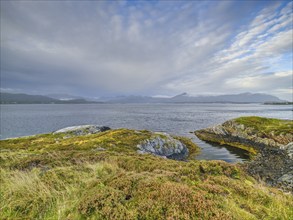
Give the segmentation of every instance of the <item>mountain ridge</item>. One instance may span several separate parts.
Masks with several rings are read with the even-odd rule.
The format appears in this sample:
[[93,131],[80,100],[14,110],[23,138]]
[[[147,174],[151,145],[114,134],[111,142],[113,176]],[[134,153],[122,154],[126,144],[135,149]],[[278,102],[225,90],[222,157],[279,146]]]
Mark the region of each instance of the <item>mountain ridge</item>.
[[[143,96],[131,96],[121,97],[114,99],[109,100],[109,102],[113,103],[257,103],[274,102],[279,103],[286,102],[286,100],[282,100],[275,96],[267,94],[261,93],[251,93],[247,92],[247,93],[234,94],[207,96],[192,96],[185,92],[180,94],[179,94],[170,98],[162,98]],[[103,100],[106,101],[108,100]]]
[[47,96],[41,95],[30,95],[22,93],[15,93],[17,94],[11,93],[5,93],[1,92],[0,95],[0,103],[3,104],[81,104],[98,103],[96,102],[92,102],[81,98],[79,99],[61,100],[52,98]]

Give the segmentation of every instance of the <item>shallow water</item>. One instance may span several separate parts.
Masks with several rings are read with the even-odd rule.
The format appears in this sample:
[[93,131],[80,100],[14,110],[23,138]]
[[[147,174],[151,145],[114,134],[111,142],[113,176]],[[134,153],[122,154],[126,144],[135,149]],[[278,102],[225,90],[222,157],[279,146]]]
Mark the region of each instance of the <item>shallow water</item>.
[[143,129],[167,132],[176,135],[180,135],[189,137],[202,148],[202,152],[196,159],[219,160],[223,160],[229,162],[240,162],[249,158],[247,153],[242,150],[227,146],[222,146],[215,144],[211,144],[201,141],[189,132],[217,124],[236,117],[253,115],[285,119],[292,119],[292,106],[282,106],[254,104],[79,104],[71,104],[23,105],[19,104],[17,105],[0,105],[1,109],[1,139],[50,132],[69,126],[88,124],[95,124],[108,126],[112,128],[120,128]]

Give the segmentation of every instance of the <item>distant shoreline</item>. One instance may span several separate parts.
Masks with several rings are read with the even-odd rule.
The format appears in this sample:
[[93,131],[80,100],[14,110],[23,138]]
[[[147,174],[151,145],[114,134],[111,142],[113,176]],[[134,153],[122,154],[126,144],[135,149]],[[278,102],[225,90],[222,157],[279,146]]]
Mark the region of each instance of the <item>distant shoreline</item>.
[[293,102],[279,103],[270,103],[252,102],[96,102],[78,103],[63,102],[58,103],[58,102],[56,103],[0,103],[2,105],[11,105],[30,104],[46,104],[51,105],[58,104],[56,105],[65,104],[107,104],[251,104],[270,105],[292,105],[293,103]]
[[264,105],[293,105],[293,102],[278,102],[280,103],[276,102],[272,102],[274,103],[264,103]]

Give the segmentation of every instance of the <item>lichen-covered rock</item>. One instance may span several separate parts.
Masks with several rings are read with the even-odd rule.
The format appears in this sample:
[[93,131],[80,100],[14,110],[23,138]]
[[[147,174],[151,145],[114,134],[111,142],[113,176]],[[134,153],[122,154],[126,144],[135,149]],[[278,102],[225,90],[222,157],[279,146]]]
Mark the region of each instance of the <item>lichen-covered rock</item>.
[[277,181],[278,185],[279,183],[281,187],[282,186],[286,185],[287,187],[288,188],[293,189],[293,171],[290,172],[281,176]]
[[52,133],[54,134],[65,133],[69,135],[78,136],[84,135],[93,134],[110,130],[110,128],[105,126],[91,125],[79,125],[81,126],[76,126],[68,127],[58,130]]
[[221,144],[225,144],[247,150],[252,153],[257,154],[252,161],[244,165],[248,173],[258,178],[258,177],[270,185],[279,187],[293,192],[292,183],[293,157],[293,120],[284,120],[255,117],[242,117],[224,122],[226,123],[201,130],[195,131],[195,133],[201,140],[216,142]]
[[178,140],[177,140],[166,133],[163,133],[155,132],[150,138],[143,141],[138,145],[137,144],[138,150],[139,148],[138,153],[149,153],[163,157],[181,160],[186,158],[188,154],[188,150],[186,146]]
[[287,153],[289,157],[289,158],[293,160],[293,142],[290,142],[289,144],[281,148],[282,149],[284,149]]

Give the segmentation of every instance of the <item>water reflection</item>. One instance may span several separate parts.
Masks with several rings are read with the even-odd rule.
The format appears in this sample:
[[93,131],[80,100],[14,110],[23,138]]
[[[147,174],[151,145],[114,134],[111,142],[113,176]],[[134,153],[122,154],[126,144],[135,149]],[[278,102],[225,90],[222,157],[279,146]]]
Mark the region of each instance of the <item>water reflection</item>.
[[248,151],[235,147],[230,146],[225,144],[221,145],[220,145],[216,143],[207,141],[206,143],[215,148],[220,149],[225,149],[229,151],[229,153],[233,154],[240,158],[244,161],[246,161],[250,159],[250,155]]
[[227,145],[222,145],[212,142],[208,142],[200,140],[196,137],[191,139],[201,148],[201,154],[197,155],[195,159],[200,160],[222,160],[231,163],[242,163],[246,161],[250,160],[249,152],[245,150],[234,147]]

